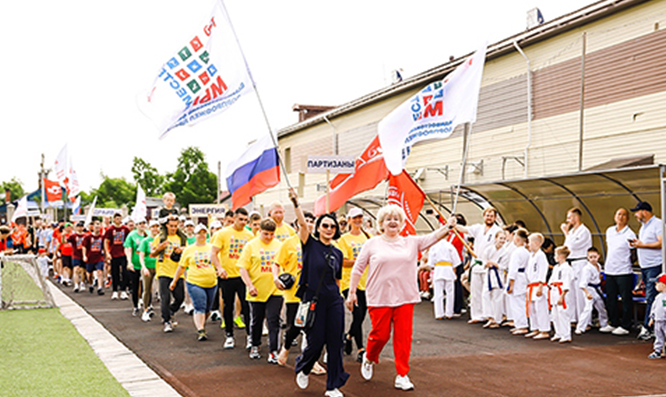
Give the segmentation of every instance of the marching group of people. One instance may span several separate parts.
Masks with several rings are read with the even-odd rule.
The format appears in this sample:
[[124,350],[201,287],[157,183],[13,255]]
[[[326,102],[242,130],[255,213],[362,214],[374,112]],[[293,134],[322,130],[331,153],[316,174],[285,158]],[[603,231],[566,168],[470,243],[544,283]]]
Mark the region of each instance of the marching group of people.
[[[353,207],[345,217],[326,214],[317,217],[301,209],[295,191],[289,193],[297,217],[293,227],[284,222],[284,206],[277,202],[270,206],[267,218],[240,208],[208,226],[180,218],[173,193],[165,193],[158,220],[123,222],[121,214],[115,214],[109,226],[94,218],[91,224],[34,225],[40,264],[57,257],[53,268],[64,284],[74,286],[74,292],[86,291],[103,295],[107,278],[111,279],[112,299],[132,299],[133,313],[147,323],[152,318],[153,282],[159,299],[164,333],[173,332],[177,323],[174,317],[188,299],[186,311],[192,314],[198,340],[207,340],[206,321],[220,317],[225,334],[224,349],[235,348],[234,326],[245,330],[245,345],[251,359],[261,359],[262,335],[268,335],[267,362],[284,366],[297,337],[302,334],[304,340],[295,367],[297,386],[307,389],[310,374],[327,374],[326,396],[342,396],[340,389],[350,377],[343,367],[343,355],[356,351],[363,379],[370,380],[381,351],[392,335],[396,370],[395,387],[406,391],[415,388],[408,375],[412,340],[414,306],[432,290],[435,317],[440,320],[457,318],[469,308],[469,323],[483,323],[485,328],[511,327],[512,334],[564,343],[572,341],[572,324],[577,335],[590,330],[593,311],[597,312],[601,332],[628,335],[632,325],[634,279],[632,264],[636,253],[645,289],[647,312],[639,336],[645,340],[655,337],[654,351],[649,358],[661,358],[666,326],[666,275],[661,274],[661,220],[653,216],[651,206],[643,201],[631,210],[642,224],[638,237],[628,226],[629,211],[620,207],[615,214],[615,225],[606,230],[606,260],[602,269],[599,250],[593,246],[591,231],[581,222],[582,212],[576,208],[569,209],[563,228],[565,243],[557,248],[538,232],[530,233],[521,221],[503,228],[497,225],[497,210],[488,207],[483,213],[483,223],[467,226],[464,215],[456,214],[429,235],[401,237],[406,215],[399,206],[387,205],[377,212],[377,231],[366,228],[361,210]],[[13,237],[26,234],[24,225],[11,230],[2,226],[0,244]],[[372,326],[366,340],[362,326],[367,313]],[[351,324],[345,327],[345,306],[351,313]],[[317,362],[324,353],[326,370]],[[25,247],[19,236],[14,246]],[[468,305],[464,303],[465,290],[469,295]]]

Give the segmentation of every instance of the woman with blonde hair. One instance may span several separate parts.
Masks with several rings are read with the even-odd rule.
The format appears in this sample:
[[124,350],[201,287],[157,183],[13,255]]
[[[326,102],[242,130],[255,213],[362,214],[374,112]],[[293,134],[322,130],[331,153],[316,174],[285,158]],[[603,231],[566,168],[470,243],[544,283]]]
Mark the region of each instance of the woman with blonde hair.
[[359,280],[367,267],[368,271],[366,294],[368,310],[372,325],[361,367],[361,374],[366,381],[373,377],[373,365],[378,362],[379,354],[390,338],[393,323],[393,345],[397,375],[394,385],[397,389],[408,390],[415,388],[408,377],[412,338],[413,312],[414,304],[420,302],[418,286],[417,263],[418,253],[427,249],[446,236],[451,226],[448,224],[425,236],[399,236],[405,223],[405,214],[398,205],[389,205],[380,209],[377,215],[377,225],[382,235],[370,239],[364,244],[352,270],[349,294],[346,302],[347,308],[351,311],[358,302],[357,289]]

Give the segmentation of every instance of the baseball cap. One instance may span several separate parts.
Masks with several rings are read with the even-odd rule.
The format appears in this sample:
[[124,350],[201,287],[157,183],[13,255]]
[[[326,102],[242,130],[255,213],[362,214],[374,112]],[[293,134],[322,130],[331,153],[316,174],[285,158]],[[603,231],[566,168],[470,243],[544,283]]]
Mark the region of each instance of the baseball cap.
[[159,222],[157,220],[153,219],[151,219],[148,224],[149,227],[155,226],[159,226]]
[[83,221],[78,221],[76,224],[77,228],[78,226],[83,227],[85,226],[85,225]]
[[222,226],[221,222],[216,220],[211,223],[211,228],[222,228]]
[[661,273],[656,279],[657,282],[662,282],[660,283],[666,284],[666,275],[665,273]]
[[194,233],[197,234],[201,231],[208,231],[207,227],[203,224],[199,223],[200,224],[197,224],[194,230]]
[[184,222],[184,226],[194,226],[194,222],[192,220],[188,220]]
[[188,219],[183,215],[182,215],[178,217],[179,221],[182,221],[184,222]]
[[632,208],[631,211],[634,212],[641,210],[645,210],[651,212],[652,212],[652,206],[647,202],[641,201],[635,206],[637,207]]
[[347,217],[348,219],[352,219],[358,216],[362,216],[363,215],[363,211],[359,208],[355,207],[348,212]]

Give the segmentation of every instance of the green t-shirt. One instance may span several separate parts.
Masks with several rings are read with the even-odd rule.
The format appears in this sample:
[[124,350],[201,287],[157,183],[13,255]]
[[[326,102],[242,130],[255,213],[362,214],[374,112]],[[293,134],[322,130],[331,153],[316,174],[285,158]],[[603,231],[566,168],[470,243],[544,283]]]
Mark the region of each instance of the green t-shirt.
[[145,253],[144,260],[147,269],[155,269],[156,262],[156,258],[152,258],[148,255],[150,255],[151,248],[151,244],[153,241],[155,239],[149,236],[143,239],[140,244],[138,251]]
[[194,244],[195,242],[196,244],[196,236],[191,236],[193,237],[188,237],[187,240],[187,245],[189,246]]
[[141,235],[140,235],[136,229],[131,231],[125,240],[123,244],[124,248],[131,248],[132,252],[132,257],[131,261],[133,265],[135,270],[137,269],[141,269],[141,266],[138,252],[141,241],[146,237]]

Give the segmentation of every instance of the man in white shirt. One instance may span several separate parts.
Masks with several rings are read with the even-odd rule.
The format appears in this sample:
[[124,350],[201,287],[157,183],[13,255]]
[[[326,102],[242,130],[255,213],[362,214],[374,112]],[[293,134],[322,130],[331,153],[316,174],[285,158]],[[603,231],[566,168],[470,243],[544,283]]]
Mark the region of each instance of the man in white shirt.
[[[608,228],[605,235],[606,239],[607,251],[605,267],[607,300],[606,304],[609,318],[609,325],[600,329],[603,333],[611,332],[615,335],[628,335],[631,328],[633,308],[632,292],[633,286],[632,255],[632,248],[628,242],[635,240],[636,236],[632,229],[627,225],[629,213],[625,208],[619,208],[615,213],[614,217],[615,225]],[[621,318],[618,309],[618,295],[621,296],[622,306],[622,314]]]
[[[587,261],[586,257],[587,251],[592,245],[592,237],[590,231],[581,221],[582,214],[580,209],[574,207],[567,212],[566,222],[561,225],[561,229],[565,236],[564,244],[571,252],[568,261],[572,266],[574,274],[574,281],[573,285],[578,285],[582,269]],[[572,322],[577,322],[584,308],[585,298],[581,289],[577,288],[572,288],[571,295],[571,307],[570,312]]]
[[[456,224],[456,228],[459,232],[468,234],[474,238],[474,252],[478,255],[482,255],[488,247],[493,245],[496,233],[503,230],[495,223],[497,216],[497,210],[492,207],[488,207],[483,212],[484,223],[480,224],[476,224],[466,227]],[[484,264],[480,265],[473,265],[470,277],[470,318],[469,323],[478,323],[486,320],[487,315],[490,311],[491,301],[483,302],[483,288],[484,278],[487,274]]]
[[642,339],[647,340],[652,337],[651,328],[648,326],[651,307],[657,292],[655,288],[655,280],[661,272],[662,262],[661,248],[662,242],[662,224],[660,219],[653,215],[651,205],[646,202],[639,202],[636,207],[631,209],[637,219],[641,224],[638,239],[633,240],[629,245],[637,249],[638,260],[645,285],[647,307],[643,326],[638,337]]

